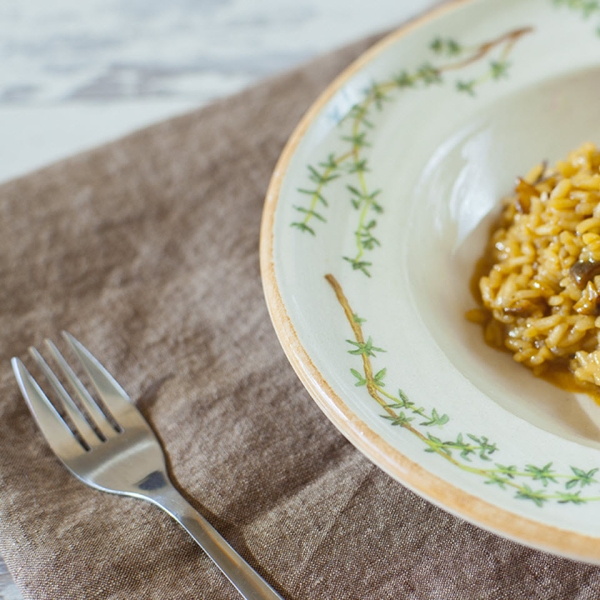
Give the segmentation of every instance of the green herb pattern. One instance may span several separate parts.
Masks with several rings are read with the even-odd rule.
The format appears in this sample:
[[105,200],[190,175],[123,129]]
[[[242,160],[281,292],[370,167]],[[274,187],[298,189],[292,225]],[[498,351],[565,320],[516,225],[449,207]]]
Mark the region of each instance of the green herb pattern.
[[[552,2],[555,6],[560,8],[565,7],[575,12],[579,12],[584,19],[588,19],[591,17],[600,15],[600,3],[596,0],[552,0]],[[595,31],[596,35],[600,36],[600,26],[597,26]]]
[[[530,464],[523,466],[505,465],[495,461],[500,450],[497,444],[484,435],[475,435],[471,433],[460,433],[453,439],[444,438],[437,430],[442,430],[451,418],[434,408],[418,407],[401,389],[395,393],[388,390],[386,379],[387,369],[374,370],[373,360],[386,351],[375,344],[371,337],[365,338],[363,331],[364,320],[354,313],[339,283],[333,275],[329,274],[324,277],[334,291],[353,332],[353,339],[345,340],[349,344],[348,353],[361,358],[361,369],[350,369],[356,386],[364,386],[371,398],[377,402],[384,412],[382,416],[393,426],[400,427],[422,441],[425,452],[434,453],[461,470],[484,478],[484,484],[497,486],[503,490],[513,490],[515,498],[530,501],[540,508],[549,502],[580,505],[600,500],[600,468],[587,469],[570,466],[570,472],[561,472],[554,470],[552,461],[541,466]],[[598,490],[596,495],[587,491]]]
[[516,42],[524,35],[530,32],[532,28],[524,28],[511,31],[495,39],[476,46],[464,46],[454,39],[438,37],[432,41],[429,48],[436,62],[426,62],[412,72],[402,71],[388,81],[374,82],[365,90],[363,99],[354,105],[339,122],[344,149],[338,153],[332,153],[316,165],[307,165],[309,185],[298,189],[299,193],[307,197],[307,204],[293,206],[301,218],[291,223],[292,227],[309,234],[316,235],[315,222],[327,222],[324,213],[329,204],[325,189],[335,180],[345,181],[350,202],[357,215],[357,223],[354,233],[355,251],[352,255],[343,257],[353,269],[369,277],[372,264],[367,258],[367,253],[382,245],[376,235],[377,219],[384,210],[380,200],[381,190],[371,188],[368,179],[370,168],[368,153],[364,151],[370,147],[369,135],[375,127],[373,114],[383,111],[386,103],[393,101],[396,93],[410,89],[421,89],[445,83],[445,79],[450,72],[459,71],[470,65],[481,61],[496,51],[497,55],[489,61],[482,73],[476,78],[455,80],[454,85],[457,92],[473,97],[478,87],[489,81],[500,80],[508,76],[510,65],[508,58]]
[[593,15],[600,12],[600,3],[596,0],[552,0],[553,4],[559,7],[566,7],[581,14],[584,18],[588,18]]
[[[517,41],[533,29],[528,27],[511,31],[495,39],[477,46],[464,46],[453,38],[436,37],[429,46],[434,58],[412,72],[402,71],[386,82],[374,82],[364,91],[362,100],[354,105],[344,117],[339,119],[340,138],[346,149],[330,155],[316,166],[308,165],[308,178],[312,185],[297,190],[307,198],[307,205],[294,207],[302,218],[290,224],[301,231],[316,236],[315,222],[327,222],[324,212],[329,205],[325,190],[335,179],[345,182],[349,200],[357,214],[357,223],[354,235],[356,250],[353,255],[343,257],[354,269],[369,277],[372,264],[367,258],[367,253],[382,245],[375,235],[378,217],[385,210],[380,199],[383,190],[370,188],[368,178],[370,167],[367,150],[370,146],[369,135],[375,128],[375,114],[382,111],[398,92],[444,84],[450,72],[459,71],[471,64],[479,62],[496,50],[498,55],[489,60],[481,74],[474,78],[453,80],[456,92],[475,97],[477,88],[486,83],[507,78],[511,65],[508,58]],[[350,368],[356,387],[365,387],[369,395],[384,411],[383,418],[421,440],[425,452],[434,453],[463,471],[482,477],[485,483],[514,493],[515,498],[531,502],[539,508],[550,502],[580,505],[600,500],[600,468],[569,467],[570,472],[557,471],[551,462],[541,465],[504,465],[496,460],[500,451],[497,444],[484,435],[461,433],[450,439],[438,432],[450,421],[450,417],[434,408],[419,407],[401,390],[390,392],[386,380],[387,368],[375,369],[373,363],[386,350],[377,346],[371,337],[364,338],[363,325],[366,321],[353,312],[341,286],[333,275],[324,276],[333,289],[352,330],[353,338],[347,340],[347,352],[361,359],[361,368]],[[554,5],[578,12],[586,19],[600,13],[600,0],[551,0]]]

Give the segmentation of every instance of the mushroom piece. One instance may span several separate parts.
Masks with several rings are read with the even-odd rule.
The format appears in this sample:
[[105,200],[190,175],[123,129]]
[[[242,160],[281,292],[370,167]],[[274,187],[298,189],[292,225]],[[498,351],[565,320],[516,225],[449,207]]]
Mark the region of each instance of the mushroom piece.
[[515,191],[518,195],[515,201],[515,206],[518,212],[522,214],[526,214],[529,213],[531,202],[531,197],[535,197],[539,196],[539,193],[535,186],[519,177],[516,184]]
[[571,276],[580,289],[584,289],[588,282],[593,279],[596,275],[600,275],[600,262],[594,261],[580,261],[573,264],[569,271]]

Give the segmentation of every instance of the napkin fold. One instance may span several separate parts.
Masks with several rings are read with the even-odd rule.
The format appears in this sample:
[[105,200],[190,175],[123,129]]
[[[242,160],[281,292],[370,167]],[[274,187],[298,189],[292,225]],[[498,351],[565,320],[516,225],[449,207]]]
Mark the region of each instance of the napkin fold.
[[96,491],[80,483],[62,467],[36,429],[17,388],[8,361],[14,355],[25,358],[29,344],[40,347],[45,336],[57,340],[63,328],[74,334],[104,363],[136,401],[164,444],[174,482],[187,498],[287,600],[507,599],[596,598],[600,595],[600,569],[521,547],[459,520],[414,495],[365,459],[329,423],[300,384],[281,351],[264,304],[258,264],[258,238],[262,204],[277,157],[297,121],[327,83],[375,40],[371,37],[202,110],[159,124],[0,187],[0,550],[26,600],[238,599],[232,587],[184,531],[153,505]]

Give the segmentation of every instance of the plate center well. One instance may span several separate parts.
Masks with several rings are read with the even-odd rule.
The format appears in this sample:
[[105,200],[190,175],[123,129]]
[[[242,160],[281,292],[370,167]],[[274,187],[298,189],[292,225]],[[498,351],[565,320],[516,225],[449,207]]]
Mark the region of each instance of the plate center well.
[[413,302],[426,326],[438,345],[457,369],[489,398],[514,414],[545,430],[585,445],[600,448],[600,406],[587,396],[569,393],[535,377],[530,370],[516,363],[510,355],[488,347],[483,340],[481,328],[465,320],[465,311],[476,306],[468,288],[478,258],[482,255],[492,222],[498,213],[501,199],[512,192],[516,177],[525,175],[530,168],[546,159],[551,165],[588,140],[600,146],[600,68],[554,79],[528,88],[478,111],[448,139],[442,141],[425,167],[415,192],[405,257]]

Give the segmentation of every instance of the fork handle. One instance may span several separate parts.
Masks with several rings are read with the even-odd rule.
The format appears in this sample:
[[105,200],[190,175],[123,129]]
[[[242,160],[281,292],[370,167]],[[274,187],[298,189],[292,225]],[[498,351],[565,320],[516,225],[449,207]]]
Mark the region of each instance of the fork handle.
[[161,489],[159,494],[145,497],[150,501],[160,507],[182,526],[206,553],[246,600],[284,600],[281,596],[271,588],[229,544],[205,518],[193,508],[175,488],[170,486]]

